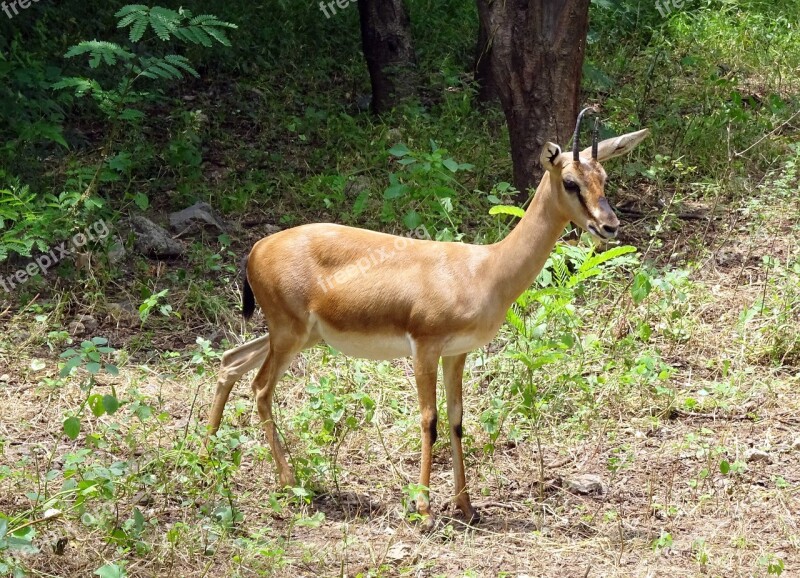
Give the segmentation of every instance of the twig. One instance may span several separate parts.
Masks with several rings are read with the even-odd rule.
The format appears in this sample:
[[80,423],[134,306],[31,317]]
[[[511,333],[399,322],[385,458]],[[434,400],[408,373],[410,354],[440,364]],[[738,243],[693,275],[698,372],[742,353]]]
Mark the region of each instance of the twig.
[[764,140],[772,135],[777,132],[796,118],[800,113],[800,109],[790,117],[790,118],[774,129],[756,141],[751,145],[745,149],[739,152],[734,152],[734,156],[737,157],[743,156],[744,154],[759,144]]

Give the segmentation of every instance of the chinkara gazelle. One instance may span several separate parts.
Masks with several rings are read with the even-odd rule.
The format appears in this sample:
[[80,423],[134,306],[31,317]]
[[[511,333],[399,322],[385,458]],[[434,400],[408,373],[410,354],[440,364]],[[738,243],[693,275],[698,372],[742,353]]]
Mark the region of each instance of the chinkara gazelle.
[[[251,385],[282,486],[293,486],[296,482],[277,432],[272,409],[275,386],[299,351],[323,341],[347,355],[382,360],[411,356],[420,407],[422,444],[419,484],[429,487],[433,444],[437,436],[436,386],[439,363],[442,359],[454,477],[454,502],[469,522],[479,519],[466,490],[462,445],[462,378],[467,353],[488,343],[496,335],[513,301],[533,283],[569,221],[603,241],[616,237],[620,222],[603,194],[607,175],[600,162],[629,152],[647,136],[647,129],[597,142],[596,124],[591,147],[579,152],[578,138],[583,110],[577,119],[571,155],[552,142],[545,145],[539,160],[546,171],[524,216],[508,236],[495,244],[481,245],[413,239],[333,224],[309,224],[279,232],[256,242],[247,259],[243,290],[243,314],[247,320],[259,304],[268,323],[269,334],[224,353],[209,421],[209,432],[216,433],[233,384],[250,369],[260,368]],[[434,525],[427,492],[418,497],[416,507],[426,527]]]

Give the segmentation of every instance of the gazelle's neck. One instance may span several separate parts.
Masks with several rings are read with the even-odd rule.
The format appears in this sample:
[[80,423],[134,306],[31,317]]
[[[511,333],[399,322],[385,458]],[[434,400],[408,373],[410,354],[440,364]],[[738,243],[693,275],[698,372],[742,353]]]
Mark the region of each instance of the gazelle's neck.
[[555,194],[551,189],[549,172],[545,174],[523,218],[506,238],[492,246],[497,276],[495,290],[498,297],[507,308],[532,284],[541,270],[568,222],[556,205],[553,198]]

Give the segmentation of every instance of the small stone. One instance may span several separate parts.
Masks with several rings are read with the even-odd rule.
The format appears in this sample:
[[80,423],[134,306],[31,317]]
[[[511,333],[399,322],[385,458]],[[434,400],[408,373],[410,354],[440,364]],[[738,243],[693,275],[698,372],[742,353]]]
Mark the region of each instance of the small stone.
[[131,303],[126,301],[118,303],[109,303],[106,307],[108,319],[106,320],[120,326],[134,327],[140,325],[140,319],[138,309]]
[[360,175],[347,182],[344,188],[344,192],[346,196],[355,198],[365,191],[369,191],[372,187],[372,183],[370,179],[364,175]]
[[76,337],[82,336],[86,333],[86,329],[84,325],[79,321],[74,321],[68,324],[68,332],[71,336]]
[[116,264],[120,262],[125,258],[127,253],[123,243],[119,241],[112,244],[108,251],[107,255],[108,259],[111,264]]
[[573,493],[587,495],[591,494],[598,495],[606,495],[607,489],[600,476],[595,474],[581,474],[564,480],[565,485],[568,490]]
[[756,462],[760,462],[769,464],[772,460],[768,453],[761,450],[755,448],[751,448],[745,452],[745,461],[749,463]]
[[10,382],[10,375],[8,374],[4,374],[0,375],[0,382]]
[[391,560],[398,561],[404,560],[406,558],[410,555],[412,549],[410,545],[403,542],[397,542],[391,546],[388,550],[386,554],[387,558]]
[[214,212],[211,206],[203,202],[200,202],[180,211],[170,214],[169,218],[170,226],[177,234],[182,235],[194,227],[212,226],[221,232],[225,232],[225,226],[222,221]]
[[89,332],[93,332],[97,329],[98,325],[98,321],[94,317],[90,315],[79,315],[76,320],[84,325],[85,331]]
[[[792,450],[799,451],[800,451],[800,438],[798,438],[793,441],[791,446]],[[1,381],[3,379],[1,378],[0,378]]]
[[179,242],[172,238],[168,232],[161,227],[141,215],[136,215],[131,218],[131,225],[136,235],[135,246],[137,251],[145,256],[157,258],[165,258],[178,257],[184,252],[184,248]]

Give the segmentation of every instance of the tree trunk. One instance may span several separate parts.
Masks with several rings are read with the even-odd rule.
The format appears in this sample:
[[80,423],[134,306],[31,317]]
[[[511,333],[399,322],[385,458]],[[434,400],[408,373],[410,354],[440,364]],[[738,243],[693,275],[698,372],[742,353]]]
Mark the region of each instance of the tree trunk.
[[474,71],[475,79],[478,85],[478,101],[485,104],[497,99],[497,91],[491,71],[491,45],[492,39],[484,24],[484,20],[479,18],[479,27],[475,58]]
[[359,0],[358,4],[360,21],[363,51],[367,62],[372,88],[372,110],[377,113],[390,109],[402,100],[416,92],[416,60],[411,37],[409,16],[403,0]]
[[589,0],[477,0],[481,25],[489,39],[489,72],[506,117],[509,131],[512,156],[514,185],[522,192],[535,185],[541,174],[538,159],[544,143],[551,140],[565,146],[574,127],[579,105],[580,85],[588,27]]

